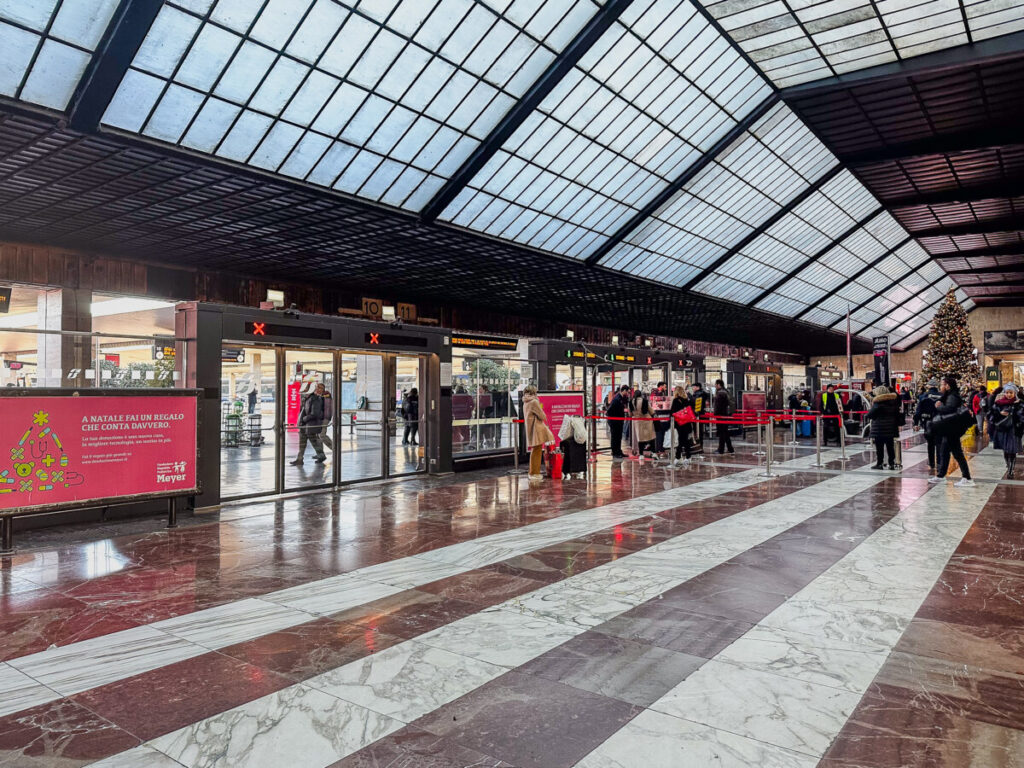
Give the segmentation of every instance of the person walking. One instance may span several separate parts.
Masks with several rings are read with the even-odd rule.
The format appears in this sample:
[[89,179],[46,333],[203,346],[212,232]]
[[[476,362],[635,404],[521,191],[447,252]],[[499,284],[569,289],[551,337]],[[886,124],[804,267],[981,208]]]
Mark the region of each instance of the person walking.
[[529,384],[523,391],[523,409],[527,446],[530,453],[529,478],[533,480],[541,480],[541,465],[543,449],[545,445],[557,440],[547,424],[547,417],[537,395],[537,390],[535,386]]
[[913,425],[915,430],[924,430],[927,446],[929,468],[929,474],[933,475],[936,470],[936,456],[939,440],[931,429],[931,422],[936,413],[936,405],[942,399],[938,388],[939,380],[934,378],[928,381],[927,388],[920,397],[913,418]]
[[[687,396],[685,388],[681,386],[676,386],[673,391],[673,398],[670,408],[670,419],[676,430],[677,439],[675,453],[675,465],[686,466],[690,465],[691,447],[692,423],[678,423],[675,419],[676,413],[692,406],[692,402]],[[681,456],[685,453],[685,461]]]
[[612,398],[606,410],[606,417],[610,435],[611,452],[612,458],[625,458],[622,449],[623,428],[629,389],[628,385],[622,385],[619,390]]
[[955,485],[959,487],[971,487],[975,485],[971,478],[970,471],[960,439],[969,426],[961,420],[962,399],[958,390],[958,383],[954,375],[948,375],[941,377],[939,389],[942,398],[936,405],[936,414],[932,420],[932,428],[941,439],[936,473],[928,482],[935,483],[941,482],[948,472],[951,458],[955,459],[961,471],[962,477]]
[[[728,417],[730,409],[729,395],[722,380],[715,380],[715,389],[713,411],[715,418]],[[718,442],[717,454],[723,454],[727,452],[731,454],[735,453],[729,432],[730,425],[724,423],[716,423]]]
[[[663,456],[664,450],[665,436],[670,428],[669,422],[659,419],[654,422],[655,436],[655,450],[659,457]],[[660,381],[650,397],[657,398],[657,403],[661,404],[660,406],[655,405],[655,414],[659,406],[663,411],[665,400],[666,402],[668,396],[667,385],[664,381]]]
[[404,426],[402,445],[418,445],[417,441],[419,424],[419,405],[418,388],[412,387],[403,399],[401,414],[403,418]]
[[319,432],[319,435],[322,445],[334,452],[334,444],[331,435],[332,431],[330,427],[333,419],[333,401],[331,393],[325,389],[323,393],[324,403],[324,409],[323,422]]
[[823,435],[822,436],[822,445],[827,446],[830,439],[835,439],[837,445],[840,445],[840,437],[836,428],[841,426],[843,410],[842,403],[838,395],[835,391],[835,385],[830,383],[822,394],[821,406]]
[[[704,419],[711,409],[708,394],[704,389],[701,382],[697,381],[693,385],[693,391],[691,397],[692,406],[696,415],[699,420]],[[694,434],[697,445],[697,450],[703,454],[703,446],[705,429],[703,424],[699,422],[693,425]]]
[[638,453],[642,457],[646,451],[655,452],[656,442],[656,434],[653,420],[653,412],[650,407],[649,398],[638,388],[633,398],[631,411],[634,419],[633,424],[637,439]]
[[898,434],[898,418],[900,410],[899,396],[884,386],[880,386],[873,390],[872,406],[866,417],[870,422],[870,435],[876,447],[877,458],[873,469],[879,470],[883,469],[883,460],[887,455],[888,461],[888,468],[892,470],[896,469],[894,441]]
[[321,383],[317,383],[313,392],[306,396],[302,403],[298,418],[299,444],[297,458],[290,463],[294,465],[303,465],[304,457],[308,441],[313,447],[317,463],[323,463],[326,459],[320,437],[320,433],[325,416],[325,386]]
[[985,385],[978,385],[972,394],[970,407],[975,418],[976,434],[978,445],[978,450],[984,447],[985,406],[987,401],[987,391]]
[[1012,479],[1017,455],[1022,450],[1022,434],[1024,434],[1024,403],[1019,399],[1017,386],[1011,382],[1005,386],[1000,396],[996,399],[989,418],[989,434],[994,448],[1003,451],[1007,469],[1007,479]]

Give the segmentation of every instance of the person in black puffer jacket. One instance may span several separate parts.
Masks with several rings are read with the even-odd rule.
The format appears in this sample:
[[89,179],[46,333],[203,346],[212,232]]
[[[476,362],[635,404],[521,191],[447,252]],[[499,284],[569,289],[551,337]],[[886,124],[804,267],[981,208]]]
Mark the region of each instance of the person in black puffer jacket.
[[895,462],[895,450],[894,441],[898,434],[898,419],[900,405],[898,395],[889,391],[887,387],[881,386],[872,391],[873,397],[872,406],[866,417],[870,422],[870,435],[876,446],[877,458],[874,469],[883,469],[883,453],[887,454],[889,469],[896,469]]
[[934,474],[936,467],[936,456],[939,440],[932,432],[929,425],[936,413],[935,409],[937,404],[942,398],[938,388],[939,382],[936,377],[928,381],[927,389],[920,397],[913,418],[914,429],[923,429],[926,437],[930,474]]
[[961,487],[969,487],[974,485],[960,439],[967,428],[957,425],[958,414],[963,404],[955,376],[947,375],[942,377],[940,385],[941,402],[936,404],[936,415],[932,423],[933,432],[938,426],[940,442],[940,448],[936,473],[928,482],[938,483],[947,475],[951,458],[955,459],[962,473],[962,479],[956,483]]

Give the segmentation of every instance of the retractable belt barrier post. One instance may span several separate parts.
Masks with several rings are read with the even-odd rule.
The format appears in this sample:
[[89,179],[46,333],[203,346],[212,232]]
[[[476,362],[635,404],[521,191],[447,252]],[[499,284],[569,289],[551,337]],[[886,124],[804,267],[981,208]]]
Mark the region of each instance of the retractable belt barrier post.
[[798,445],[800,444],[797,438],[797,426],[796,409],[791,409],[791,438],[790,445]]
[[845,462],[847,461],[846,450],[846,427],[843,419],[840,418],[839,430],[840,436],[841,458],[840,461],[843,462],[843,469],[845,469]]
[[765,457],[766,455],[765,471],[758,476],[769,478],[778,476],[772,472],[774,433],[774,418],[770,416],[765,426],[766,432],[766,448]]
[[816,455],[815,463],[811,466],[819,467],[823,467],[824,465],[821,460],[821,443],[823,426],[821,413],[815,416],[816,437],[815,441]]
[[766,455],[766,454],[762,446],[762,429],[764,429],[764,425],[762,422],[763,412],[758,411],[756,415],[757,419],[756,433],[757,437],[757,449],[754,454],[756,456]]

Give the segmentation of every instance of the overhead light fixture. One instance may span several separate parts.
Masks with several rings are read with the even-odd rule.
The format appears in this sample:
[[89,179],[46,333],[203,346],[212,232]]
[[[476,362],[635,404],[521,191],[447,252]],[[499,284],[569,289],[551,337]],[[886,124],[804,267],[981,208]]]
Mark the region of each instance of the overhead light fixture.
[[396,319],[396,313],[394,305],[384,305],[382,308],[382,318],[385,320],[391,321]]
[[266,293],[266,301],[270,303],[275,307],[280,307],[284,306],[285,298],[283,290],[268,289]]
[[644,343],[645,346],[649,348],[652,346],[652,340],[649,338],[645,338]]
[[565,333],[565,337],[571,340],[575,338],[575,334],[573,330],[569,329],[567,329]]
[[678,343],[677,346],[677,351],[683,352],[682,351],[684,350],[684,346],[682,343]]
[[619,343],[619,336],[614,334],[611,338],[611,344],[614,345],[618,345]]

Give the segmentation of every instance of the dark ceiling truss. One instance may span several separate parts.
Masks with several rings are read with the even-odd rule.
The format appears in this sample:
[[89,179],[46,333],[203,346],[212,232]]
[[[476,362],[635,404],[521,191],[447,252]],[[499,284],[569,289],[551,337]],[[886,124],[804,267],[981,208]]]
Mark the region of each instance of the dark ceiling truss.
[[597,12],[569,45],[551,63],[547,69],[433,197],[420,212],[420,221],[431,222],[437,219],[440,215],[563,79],[631,4],[634,0],[609,0]]
[[839,159],[854,168],[860,166],[895,160],[905,160],[910,158],[959,153],[983,149],[1000,147],[1021,143],[1020,127],[1015,125],[994,125],[984,129],[974,129],[951,134],[945,134],[926,137],[897,144],[883,145],[874,148],[853,152],[836,152]]
[[68,124],[76,130],[87,133],[96,131],[105,112],[163,5],[163,0],[121,0],[101,40],[77,86],[68,106]]
[[[887,258],[906,245],[914,238],[908,237],[902,240],[893,247],[888,249],[881,255],[866,264],[851,276],[845,279],[846,283],[854,282],[859,278],[881,263]],[[800,312],[794,319],[799,320],[818,307],[829,298],[831,294],[827,294]],[[891,289],[897,282],[893,281],[884,288],[871,297],[868,302],[885,292]]]
[[967,204],[1001,198],[1024,196],[1024,178],[1011,178],[1003,180],[965,186],[953,189],[933,191],[923,191],[900,197],[884,198],[886,205],[892,209],[915,206],[926,206],[963,203]]
[[941,237],[952,237],[964,235],[983,235],[1004,232],[1012,232],[1024,230],[1024,215],[1015,215],[996,219],[990,219],[960,224],[954,224],[915,230],[911,233],[918,238]]
[[1013,269],[1014,265],[996,265],[984,267],[958,266],[947,263],[947,260],[941,259],[937,260],[946,272],[953,277],[969,275],[985,276],[986,275],[1024,273],[1024,253],[1021,254],[1020,261],[1017,265],[1020,269]]
[[836,164],[812,184],[805,187],[802,191],[745,236],[709,265],[698,275],[682,286],[682,290],[690,290],[709,275],[713,275],[716,271],[777,223],[844,170],[842,164]]
[[[750,307],[755,306],[810,266],[817,262],[835,247],[862,228],[885,210],[883,206],[879,206],[857,221],[833,240],[827,243],[805,261],[795,267],[753,299],[746,304]],[[801,317],[812,308],[809,307],[801,313]],[[891,251],[886,253],[883,257],[888,255]]]
[[730,130],[706,152],[702,155],[671,183],[666,186],[614,233],[605,240],[584,262],[588,265],[595,265],[605,256],[667,203],[702,171],[714,161],[718,155],[726,149],[762,118],[779,100],[778,94],[774,92],[768,96]]

